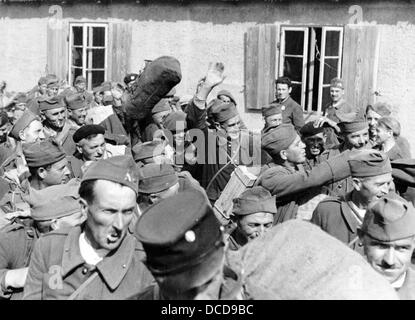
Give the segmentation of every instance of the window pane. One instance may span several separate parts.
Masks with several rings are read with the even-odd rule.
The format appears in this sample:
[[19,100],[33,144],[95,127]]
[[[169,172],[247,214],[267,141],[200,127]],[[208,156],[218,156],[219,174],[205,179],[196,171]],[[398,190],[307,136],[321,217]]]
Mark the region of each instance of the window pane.
[[301,84],[292,84],[292,91],[290,95],[297,103],[301,105],[301,90],[302,88]]
[[82,45],[83,43],[83,28],[79,26],[74,26],[72,27],[73,33],[73,45]]
[[302,31],[285,31],[285,54],[299,55],[303,55],[304,39],[304,32]]
[[289,57],[285,57],[284,64],[284,76],[285,76],[289,77],[291,81],[296,81],[301,82],[302,80],[303,63],[303,59],[301,58]]
[[[74,82],[75,78],[80,75],[82,75],[82,69],[75,68],[71,68],[71,77],[69,77],[73,80],[71,81]],[[70,84],[73,85],[73,83]]]
[[93,27],[93,46],[105,46],[105,28],[103,27]]
[[103,82],[105,81],[105,72],[103,71],[91,71],[93,72],[88,73],[92,75],[92,88],[88,88],[91,89],[98,86]]
[[324,73],[323,84],[329,84],[331,80],[332,79],[336,77],[337,77],[338,73],[337,74],[338,60],[337,58],[333,59],[327,59],[326,57],[325,62],[324,69]]
[[330,87],[323,87],[322,96],[322,109],[328,104],[331,102],[330,93]]
[[[88,49],[87,57],[87,64],[88,68],[105,68],[105,49]],[[92,62],[88,60],[92,58]]]
[[339,45],[340,35],[340,31],[327,31],[326,34],[326,42],[325,55],[328,56],[338,56],[339,54]]
[[72,48],[72,66],[82,67],[82,48]]

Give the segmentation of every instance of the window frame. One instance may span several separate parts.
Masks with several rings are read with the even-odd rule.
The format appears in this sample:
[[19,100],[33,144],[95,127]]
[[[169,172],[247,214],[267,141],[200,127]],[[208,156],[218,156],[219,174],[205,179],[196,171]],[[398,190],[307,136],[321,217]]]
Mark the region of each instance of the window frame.
[[[87,75],[88,72],[92,74],[93,71],[104,71],[104,81],[107,81],[109,69],[108,65],[109,59],[109,23],[105,22],[74,21],[69,23],[69,43],[68,66],[69,66],[68,79],[69,85],[70,83],[71,87],[75,79],[72,78],[72,69],[75,68],[82,69],[82,76],[87,79],[87,90],[92,90],[92,77]],[[104,49],[105,52],[104,57],[104,69],[98,68],[89,67],[86,65],[88,60],[92,65],[92,50],[87,49]],[[93,41],[92,34],[93,27],[105,27],[104,47],[100,46],[93,46],[92,41]],[[72,61],[72,49],[82,47],[82,67],[73,66]],[[82,46],[75,46],[73,43],[73,27],[82,27],[83,36],[82,41],[83,41]],[[90,37],[88,37],[88,29],[91,32]],[[91,45],[87,44],[88,38],[91,42]],[[88,52],[89,60],[87,57],[87,51]]]

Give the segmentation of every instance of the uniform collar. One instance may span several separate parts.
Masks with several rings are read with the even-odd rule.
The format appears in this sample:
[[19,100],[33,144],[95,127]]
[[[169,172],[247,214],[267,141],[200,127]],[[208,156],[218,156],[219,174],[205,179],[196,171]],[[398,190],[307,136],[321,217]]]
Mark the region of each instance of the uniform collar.
[[[119,248],[103,258],[103,260],[96,265],[96,267],[107,285],[113,290],[117,288],[126,274],[130,266],[136,246],[135,238],[127,233]],[[66,276],[74,269],[80,265],[84,264],[85,262],[81,255],[79,245],[79,238],[83,228],[79,226],[71,229],[65,241],[62,262],[62,271],[63,269],[62,277]]]
[[345,220],[348,227],[353,233],[357,233],[357,227],[359,226],[357,220],[354,216],[354,214],[351,209],[347,202],[350,198],[351,193],[349,193],[342,199],[341,200],[341,212]]

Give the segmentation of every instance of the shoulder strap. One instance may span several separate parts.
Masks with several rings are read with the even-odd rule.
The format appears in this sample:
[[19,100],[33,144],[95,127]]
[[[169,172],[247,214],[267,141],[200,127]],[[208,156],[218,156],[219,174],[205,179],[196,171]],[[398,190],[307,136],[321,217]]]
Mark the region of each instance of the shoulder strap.
[[79,296],[81,292],[85,290],[85,289],[98,275],[98,271],[97,271],[94,273],[85,281],[69,296],[67,300],[74,300]]

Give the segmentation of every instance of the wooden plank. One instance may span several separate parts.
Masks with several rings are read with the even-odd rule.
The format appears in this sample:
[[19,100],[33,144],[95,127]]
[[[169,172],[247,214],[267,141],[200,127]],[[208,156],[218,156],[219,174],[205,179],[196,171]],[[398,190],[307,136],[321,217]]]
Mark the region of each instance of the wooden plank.
[[265,40],[265,26],[260,24],[259,28],[257,48],[258,48],[257,60],[258,64],[257,75],[257,95],[256,104],[251,108],[260,110],[261,108],[265,106],[264,96],[266,71],[265,68],[265,50],[266,45]]
[[54,74],[60,79],[67,80],[68,60],[68,52],[69,48],[68,43],[68,24],[66,20],[62,20],[59,29],[54,25],[50,26],[49,24],[47,27],[47,62],[46,73]]
[[131,24],[126,22],[119,23],[112,23],[110,42],[111,40],[111,80],[121,82],[128,71],[128,66],[130,55],[131,50],[132,34]]
[[257,90],[256,82],[257,84],[257,69],[258,39],[259,29],[258,25],[248,29],[245,40],[245,98],[245,109],[251,109],[256,107],[257,93],[256,88]]

